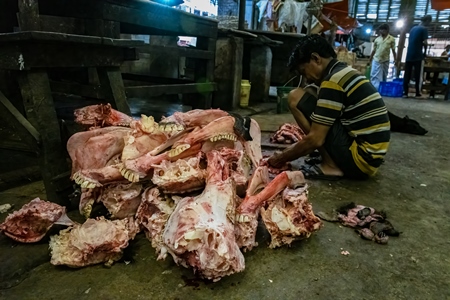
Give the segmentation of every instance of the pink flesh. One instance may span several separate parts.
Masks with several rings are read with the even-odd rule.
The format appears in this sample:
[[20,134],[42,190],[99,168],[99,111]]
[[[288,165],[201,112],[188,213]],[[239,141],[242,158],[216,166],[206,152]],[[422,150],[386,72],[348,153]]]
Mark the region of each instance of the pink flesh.
[[155,156],[150,155],[150,153],[133,160],[129,160],[124,162],[125,168],[133,171],[138,173],[141,177],[145,177],[153,169],[153,165],[159,164],[164,160],[168,160],[173,161],[179,159],[188,157],[197,154],[201,148],[201,144],[197,144],[181,153],[177,156],[173,157],[169,157],[168,152],[163,153]]
[[18,242],[27,243],[37,242],[43,238],[52,225],[62,217],[65,213],[65,208],[54,203],[53,203],[36,198],[24,205],[21,209],[10,214],[8,216],[4,222],[0,224],[0,230],[4,232],[4,234]]
[[116,110],[112,108],[110,104],[101,104],[95,105],[88,106],[78,109],[74,110],[75,121],[80,124],[90,126],[129,126],[133,119],[129,116]]
[[261,133],[260,128],[258,124],[255,120],[251,119],[250,130],[250,136],[252,137],[252,141],[246,141],[245,140],[244,145],[246,152],[250,158],[255,168],[256,167],[257,167],[262,159],[261,144]]
[[240,214],[252,214],[261,206],[264,201],[269,201],[278,194],[282,191],[288,186],[294,186],[305,181],[302,172],[298,171],[290,172],[285,171],[275,177],[260,193],[254,196],[247,196],[237,210]]
[[131,130],[127,128],[119,127],[108,127],[90,131],[80,132],[76,133],[70,137],[66,146],[72,161],[72,175],[79,170],[90,169],[98,169],[107,166],[113,160],[120,155],[124,147],[124,139]]
[[87,169],[79,171],[79,174],[83,175],[88,181],[103,184],[121,181],[125,181],[125,179],[121,174],[119,168],[120,165],[110,165],[112,166],[107,166],[102,168],[96,169]]
[[176,112],[171,116],[162,120],[161,123],[170,123],[172,122],[184,125],[186,127],[191,127],[204,126],[213,121],[220,118],[228,115],[228,113],[219,109],[211,109],[205,110],[195,109],[197,110],[192,110],[184,113],[180,112]]
[[174,146],[176,146],[184,144],[188,144],[192,145],[198,142],[206,140],[220,133],[234,133],[234,125],[235,121],[234,117],[228,116],[214,120],[207,125],[199,130],[189,133],[185,138],[180,140],[176,142]]
[[194,268],[202,277],[216,281],[222,277],[244,270],[245,265],[244,258],[235,240],[234,227],[230,220],[233,216],[228,216],[234,212],[235,190],[233,180],[227,177],[223,169],[225,163],[217,151],[207,153],[208,164],[207,171],[208,175],[207,184],[202,194],[196,197],[184,197],[178,204],[167,222],[163,237],[163,241],[165,245],[163,252],[167,251],[171,254],[176,262],[184,266]]

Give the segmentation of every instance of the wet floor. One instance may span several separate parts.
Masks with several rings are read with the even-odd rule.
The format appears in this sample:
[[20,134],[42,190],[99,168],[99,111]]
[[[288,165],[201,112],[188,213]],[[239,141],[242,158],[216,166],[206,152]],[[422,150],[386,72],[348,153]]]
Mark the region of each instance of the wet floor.
[[[246,268],[244,272],[226,277],[216,283],[206,282],[196,279],[191,270],[175,265],[169,256],[165,261],[157,261],[149,241],[141,234],[133,241],[125,259],[109,268],[100,265],[77,269],[49,265],[48,249],[45,242],[35,245],[17,245],[4,237],[0,237],[1,287],[13,286],[7,289],[0,289],[0,299],[363,299],[450,299],[450,258],[448,254],[450,247],[450,164],[449,160],[450,138],[450,102],[438,100],[386,99],[389,110],[398,115],[408,115],[421,123],[429,132],[426,136],[393,133],[391,147],[385,163],[375,177],[367,181],[310,182],[310,200],[315,211],[328,210],[351,201],[384,210],[396,228],[402,232],[399,238],[390,238],[388,245],[379,245],[362,239],[349,228],[342,227],[335,223],[326,223],[322,229],[307,240],[296,242],[291,246],[272,250],[267,247],[269,236],[261,227],[258,234],[259,246],[245,254]],[[42,183],[36,182],[25,186],[5,191],[0,193],[0,204],[15,202],[18,207],[37,196],[45,198]],[[252,116],[260,123],[263,130],[276,130],[279,125],[288,120],[294,120],[288,115],[277,115],[271,112]],[[351,254],[345,256],[340,253],[344,250]],[[34,269],[30,272],[24,272],[23,268]],[[7,214],[0,214],[1,221]]]

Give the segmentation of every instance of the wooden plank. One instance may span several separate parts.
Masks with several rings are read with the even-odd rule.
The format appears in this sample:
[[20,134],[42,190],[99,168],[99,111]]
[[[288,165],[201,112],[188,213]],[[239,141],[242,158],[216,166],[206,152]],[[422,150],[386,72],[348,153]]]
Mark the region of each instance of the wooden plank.
[[57,203],[62,203],[65,199],[57,192],[61,189],[51,180],[55,177],[70,170],[65,153],[65,146],[61,144],[60,129],[54,105],[47,74],[45,71],[36,70],[34,71],[21,72],[19,75],[19,81],[23,102],[28,120],[37,130],[40,134],[42,143],[41,142],[39,161],[43,179],[47,195],[47,200]]
[[[196,61],[195,66],[194,74],[196,82],[206,82],[206,83],[214,81],[214,68],[215,60],[209,60],[207,61]],[[199,97],[195,102],[190,104],[194,107],[192,108],[206,109],[211,108],[212,104],[212,93],[201,93]],[[215,53],[216,45],[216,40],[208,38],[197,38],[197,47]]]
[[41,138],[39,133],[30,123],[11,103],[3,94],[4,93],[0,92],[0,115],[4,121],[5,120],[8,125],[12,127],[19,136],[28,146],[30,150],[34,152],[38,152],[40,142]]
[[0,148],[9,150],[25,152],[34,153],[38,152],[35,150],[31,150],[31,148],[22,141],[9,139],[0,139]]
[[177,55],[181,57],[185,57],[201,59],[207,60],[214,59],[215,54],[211,51],[204,50],[200,50],[195,48],[181,47],[162,46],[154,45],[149,46],[143,46],[137,48],[140,53],[157,54],[164,53],[170,55]]
[[42,178],[41,173],[39,166],[31,166],[33,167],[28,167],[4,173],[0,173],[0,191],[4,191],[13,187],[40,180]]
[[18,9],[19,7],[18,19],[20,28],[22,31],[29,30],[41,30],[40,26],[39,15],[39,9],[38,0],[18,0]]
[[127,97],[124,86],[119,67],[115,68],[97,68],[99,78],[101,85],[106,97],[111,100],[113,107],[118,110],[128,115],[131,115],[131,111],[129,106],[127,102]]
[[123,73],[122,71],[122,77],[124,80],[137,81],[145,82],[155,84],[182,84],[195,83],[191,80],[187,79],[172,78],[160,77],[151,76],[142,74],[127,73]]
[[50,85],[52,92],[67,94],[72,95],[76,95],[84,97],[99,99],[106,99],[105,95],[100,85],[85,85],[74,83],[64,82],[50,81]]
[[43,15],[39,16],[40,27],[42,31],[62,33],[81,35],[85,34],[85,22],[83,19],[75,18],[62,17]]
[[125,1],[119,0],[115,1],[111,0],[67,0],[63,1],[57,0],[47,0],[40,4],[41,14],[61,16],[74,17],[85,19],[99,19],[120,22],[120,29],[122,33],[141,34],[202,36],[214,38],[217,38],[218,21],[213,19],[199,16],[150,1],[134,0]]
[[217,38],[218,22],[219,21],[202,17],[160,4],[149,1],[120,1],[108,0],[104,2],[103,13],[103,18],[107,20],[112,20],[116,21],[127,24],[132,24],[150,28],[172,32],[178,35],[187,35],[209,37]]
[[138,56],[135,48],[129,48],[125,49],[121,48],[105,46],[95,46],[84,44],[77,45],[71,44],[47,43],[43,44],[37,43],[30,43],[19,46],[10,44],[0,47],[0,68],[8,70],[30,70],[31,68],[74,67],[84,67],[115,66],[119,67],[125,59],[129,59],[133,58],[132,52],[134,52],[134,59]]
[[126,92],[128,98],[146,98],[159,96],[163,95],[180,94],[197,94],[208,93],[212,92],[216,90],[216,83],[194,83],[192,84],[182,84],[166,85],[144,86],[134,86],[125,88]]
[[145,44],[144,41],[137,40],[123,39],[114,39],[106,37],[90,36],[73,34],[69,34],[57,32],[26,31],[22,32],[6,33],[0,34],[0,43],[8,43],[20,41],[33,41],[34,43],[38,41],[66,43],[90,44],[92,45],[103,45],[120,47],[124,47],[124,48],[141,46]]

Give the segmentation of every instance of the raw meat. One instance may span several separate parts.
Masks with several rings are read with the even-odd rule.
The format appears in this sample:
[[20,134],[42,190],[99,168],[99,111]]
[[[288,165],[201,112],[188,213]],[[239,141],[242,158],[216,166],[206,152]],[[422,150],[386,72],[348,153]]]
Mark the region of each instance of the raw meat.
[[88,106],[78,109],[74,110],[75,121],[80,124],[90,127],[120,126],[128,127],[133,119],[131,117],[112,108],[110,104],[101,104],[95,105]]
[[102,202],[111,215],[111,219],[121,219],[134,216],[141,201],[141,195],[143,188],[142,184],[136,183],[129,183],[125,184],[110,184],[103,188],[101,193],[96,202]]
[[162,239],[163,231],[167,222],[175,207],[175,203],[171,197],[166,196],[160,192],[158,188],[147,188],[142,195],[142,200],[136,214],[136,222],[144,231],[147,237],[151,242],[156,251],[159,255],[158,259],[162,259],[166,254],[165,247],[163,252],[162,250],[164,246]]
[[160,125],[165,128],[168,127],[173,127],[173,125],[180,125],[185,128],[194,127],[201,127],[206,125],[215,120],[228,115],[228,113],[219,109],[213,109],[203,110],[197,109],[186,112],[176,112],[171,116],[168,117],[161,120]]
[[202,167],[203,154],[202,152],[198,152],[197,156],[184,159],[179,159],[173,162],[165,160],[157,165],[153,165],[154,170],[154,174],[151,181],[166,193],[186,193],[204,188],[206,175],[206,161]]
[[130,126],[133,130],[125,139],[125,146],[122,153],[121,159],[123,161],[137,158],[153,150],[159,146],[167,141],[168,137],[166,133],[159,130],[159,125],[154,121],[153,117],[149,117],[142,115],[140,120],[136,120],[132,122]]
[[88,219],[83,225],[76,225],[72,228],[70,228],[60,231],[59,235],[52,236],[50,240],[51,260],[52,265],[65,265],[76,268],[105,262],[108,266],[122,257],[122,250],[128,246],[128,241],[134,238],[138,231],[137,227],[133,219],[126,219],[110,221],[103,218],[97,219]]
[[[245,251],[250,250],[258,245],[255,241],[258,223],[258,220],[260,209],[258,208],[252,212],[246,215],[246,222],[235,222],[235,234],[237,242],[240,248]],[[257,194],[260,191],[268,184],[269,180],[268,170],[266,166],[259,166],[254,172],[249,181],[248,187],[246,193],[246,199]],[[239,199],[237,204],[241,205],[242,201]]]
[[389,237],[387,236],[399,236],[400,234],[386,218],[386,213],[382,211],[378,212],[374,208],[355,204],[353,202],[340,207],[330,215],[319,211],[318,216],[327,221],[334,222],[340,222],[345,226],[351,227],[355,228],[362,238],[374,241],[380,244],[387,244]]
[[305,135],[303,131],[298,125],[286,123],[280,126],[280,127],[274,134],[270,139],[271,144],[272,143],[289,144],[295,143],[301,140],[305,137]]
[[24,243],[31,243],[40,241],[46,234],[49,229],[58,221],[58,223],[67,225],[74,223],[66,217],[65,208],[57,204],[42,200],[39,198],[35,198],[23,206],[20,210],[16,211],[9,215],[4,222],[0,224],[0,230],[6,235],[16,241]]
[[163,236],[164,249],[160,250],[162,253],[166,251],[171,254],[175,262],[186,267],[191,267],[203,277],[215,281],[219,280],[224,276],[243,271],[245,267],[244,257],[236,243],[233,224],[235,205],[235,189],[233,180],[226,177],[223,170],[225,162],[217,151],[212,151],[207,154],[208,164],[207,171],[208,175],[206,187],[200,196],[193,197],[186,197],[180,200],[167,222]]
[[307,198],[307,185],[293,189],[287,188],[279,195],[265,208],[261,207],[261,215],[267,229],[271,236],[271,242],[269,247],[273,248],[282,246],[286,244],[289,245],[295,240],[307,238],[314,232],[320,229],[322,224],[319,218],[313,214],[312,207]]
[[[304,177],[301,171],[285,171],[275,177],[260,193],[253,196],[246,197],[238,208],[236,217],[239,222],[248,222],[253,219],[256,211],[265,204],[261,211],[265,225],[271,235],[272,241],[269,247],[276,247],[285,244],[289,244],[295,239],[300,239],[308,236],[314,231],[319,230],[322,221],[313,214],[311,205],[309,203],[306,196],[306,189]],[[279,197],[280,192],[283,192],[281,199]]]
[[67,149],[72,161],[72,177],[78,170],[97,169],[110,165],[115,164],[120,156],[124,147],[124,139],[132,130],[128,128],[118,127],[109,127],[105,128],[97,129],[91,131],[79,132],[71,136],[67,144]]

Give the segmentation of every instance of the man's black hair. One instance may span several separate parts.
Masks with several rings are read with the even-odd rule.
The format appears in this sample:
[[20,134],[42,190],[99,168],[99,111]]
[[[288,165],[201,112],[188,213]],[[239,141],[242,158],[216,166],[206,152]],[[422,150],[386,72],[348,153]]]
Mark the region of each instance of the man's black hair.
[[320,56],[324,58],[335,58],[337,57],[336,53],[327,40],[316,34],[312,35],[304,36],[300,38],[298,43],[292,53],[289,59],[288,66],[291,71],[295,71],[298,65],[309,62],[311,58],[311,53],[316,53]]
[[385,24],[380,25],[378,29],[381,30],[385,30],[389,31],[390,28],[388,24],[385,23]]
[[424,23],[431,23],[432,19],[431,15],[425,15],[425,16],[421,18],[421,21]]

